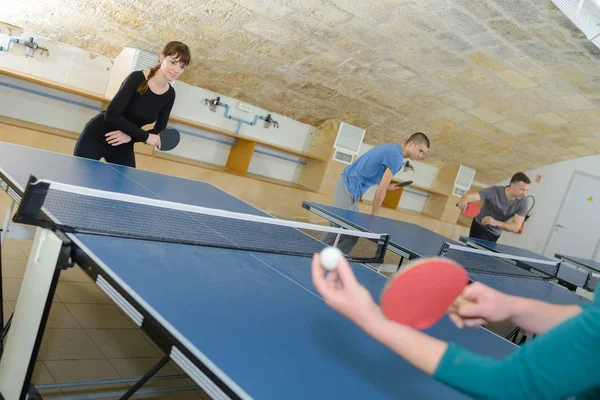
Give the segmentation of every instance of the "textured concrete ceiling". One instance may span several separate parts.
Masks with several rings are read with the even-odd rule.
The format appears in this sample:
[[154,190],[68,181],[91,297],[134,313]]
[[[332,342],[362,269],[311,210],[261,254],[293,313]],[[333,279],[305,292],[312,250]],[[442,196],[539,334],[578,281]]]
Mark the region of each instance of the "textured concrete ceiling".
[[436,165],[451,161],[475,167],[479,182],[495,183],[520,170],[526,170],[559,161],[600,153],[600,51],[548,0],[168,0],[29,0],[0,7],[0,20],[45,37],[114,58],[126,45],[156,52],[169,40],[182,40],[192,48],[194,60],[182,80],[314,125],[334,117],[367,129],[366,143],[398,142],[417,129],[429,133],[435,143],[425,162]]

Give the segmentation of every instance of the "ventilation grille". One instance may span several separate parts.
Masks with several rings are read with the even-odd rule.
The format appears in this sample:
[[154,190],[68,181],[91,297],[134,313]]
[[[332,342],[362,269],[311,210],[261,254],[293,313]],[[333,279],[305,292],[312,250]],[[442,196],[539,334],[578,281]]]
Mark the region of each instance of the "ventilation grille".
[[466,194],[466,190],[463,189],[456,186],[453,189],[453,190],[452,194],[455,196],[461,197],[465,195]]
[[354,155],[344,152],[345,151],[336,150],[334,155],[333,158],[334,160],[345,164],[351,164],[353,160]]
[[461,165],[458,172],[454,183],[454,187],[466,191],[470,188],[476,172],[474,169]]
[[555,5],[581,30],[588,39],[594,41],[595,45],[600,45],[600,3],[596,0],[552,0]]
[[148,52],[141,50],[136,50],[136,52],[134,60],[133,71],[137,71],[150,69],[158,64],[158,55]]
[[340,125],[334,146],[336,149],[341,150],[345,153],[353,155],[357,155],[358,154],[366,131],[364,129],[342,122]]

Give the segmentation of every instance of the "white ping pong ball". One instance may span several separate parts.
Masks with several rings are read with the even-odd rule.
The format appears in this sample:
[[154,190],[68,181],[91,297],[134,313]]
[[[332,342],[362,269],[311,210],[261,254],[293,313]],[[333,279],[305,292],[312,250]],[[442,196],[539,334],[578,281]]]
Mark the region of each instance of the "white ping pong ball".
[[320,253],[320,262],[324,269],[328,270],[332,270],[336,268],[338,260],[342,257],[342,252],[338,248],[334,247],[325,247]]

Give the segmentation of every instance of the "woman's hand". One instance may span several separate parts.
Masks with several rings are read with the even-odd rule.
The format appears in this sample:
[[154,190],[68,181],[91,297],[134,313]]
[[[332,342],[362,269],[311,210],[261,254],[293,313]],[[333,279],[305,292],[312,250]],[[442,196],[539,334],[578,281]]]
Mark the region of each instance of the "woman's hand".
[[119,145],[131,142],[132,138],[128,135],[119,130],[115,131],[109,132],[105,134],[106,140],[111,146],[119,146]]
[[380,308],[374,301],[370,293],[357,281],[351,268],[347,261],[344,257],[340,257],[336,269],[328,272],[325,276],[325,271],[320,263],[319,254],[315,254],[312,263],[312,280],[317,290],[324,300],[329,306],[355,323],[360,327],[367,332],[372,331],[380,323],[386,319]]
[[155,147],[160,150],[161,146],[160,136],[156,134],[149,134],[148,138],[145,143],[151,146]]
[[446,342],[430,336],[413,328],[388,320],[365,287],[358,282],[350,266],[344,257],[340,257],[336,269],[327,273],[320,264],[319,255],[315,254],[312,264],[312,280],[318,291],[329,306],[355,323],[368,334],[418,368],[430,375],[434,374],[438,365],[448,346]]
[[448,316],[454,324],[461,329],[463,326],[474,327],[483,325],[489,322],[501,322],[511,319],[515,314],[517,307],[518,298],[505,294],[490,288],[479,282],[474,282],[466,287],[460,296],[472,303],[460,306],[457,313],[452,313]]

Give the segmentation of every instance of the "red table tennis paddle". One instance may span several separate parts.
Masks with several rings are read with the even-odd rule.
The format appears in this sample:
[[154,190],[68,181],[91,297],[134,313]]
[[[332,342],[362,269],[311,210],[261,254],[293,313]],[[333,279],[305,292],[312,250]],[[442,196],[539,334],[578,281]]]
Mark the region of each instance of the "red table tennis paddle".
[[448,259],[436,258],[425,258],[400,271],[388,284],[382,293],[381,302],[381,308],[385,316],[389,319],[404,325],[410,326],[417,329],[427,329],[437,322],[447,313],[456,312],[456,308],[470,301],[458,297],[469,282],[468,273],[462,266]]
[[473,217],[477,216],[480,212],[481,211],[481,207],[478,205],[474,203],[469,203],[464,211],[464,214],[468,217]]
[[[468,203],[467,206],[463,212],[465,216],[469,217],[473,217],[477,216],[480,212],[482,208],[478,205],[474,203]],[[458,207],[458,202],[457,205]]]
[[176,129],[172,128],[167,128],[160,132],[161,146],[159,150],[164,151],[168,151],[174,149],[178,144],[180,140],[180,133]]

